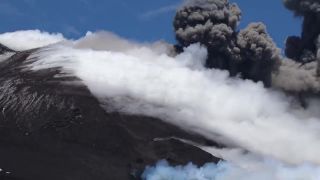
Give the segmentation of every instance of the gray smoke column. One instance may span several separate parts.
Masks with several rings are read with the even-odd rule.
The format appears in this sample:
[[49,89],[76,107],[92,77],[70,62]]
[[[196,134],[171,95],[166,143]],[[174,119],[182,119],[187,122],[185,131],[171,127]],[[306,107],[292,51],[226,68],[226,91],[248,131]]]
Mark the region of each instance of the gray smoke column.
[[241,11],[237,5],[226,0],[188,0],[184,5],[177,13],[174,20],[174,25],[176,36],[178,43],[178,50],[191,44],[199,42],[208,48],[208,57],[205,65],[209,68],[216,68],[229,70],[231,76],[234,76],[240,73],[244,79],[251,79],[255,81],[263,81],[266,86],[271,86],[271,71],[276,68],[280,59],[280,55],[279,51],[268,34],[265,26],[261,23],[252,23],[245,29],[238,32],[237,27],[241,18]]
[[237,44],[241,52],[242,61],[241,66],[241,71],[244,77],[256,81],[262,80],[265,84],[265,85],[271,86],[271,76],[272,72],[277,70],[277,69],[280,64],[281,57],[280,56],[280,50],[276,46],[272,39],[268,34],[265,25],[261,23],[250,23],[248,27],[238,33],[237,38]]
[[301,37],[293,36],[288,37],[286,44],[286,48],[285,50],[286,56],[299,62],[306,63],[313,61],[319,60],[319,55],[318,51],[319,47],[320,23],[320,0],[283,0],[285,5],[288,9],[293,11],[295,15],[303,17],[303,20]]

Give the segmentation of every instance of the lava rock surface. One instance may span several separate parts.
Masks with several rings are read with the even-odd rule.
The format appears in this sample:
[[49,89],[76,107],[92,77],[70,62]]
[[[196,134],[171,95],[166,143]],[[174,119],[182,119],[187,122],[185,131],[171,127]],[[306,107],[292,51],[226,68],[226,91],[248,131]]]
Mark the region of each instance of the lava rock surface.
[[[55,76],[62,73],[59,68],[31,71],[24,67],[31,62],[25,60],[34,50],[18,52],[7,60],[0,62],[0,169],[1,167],[0,178],[7,180],[101,180],[111,179],[115,180],[140,179],[142,173],[146,166],[153,165],[160,160],[165,159],[174,165],[192,163],[202,165],[207,162],[217,162],[221,160],[198,148],[175,139],[178,138],[189,140],[201,144],[219,145],[200,136],[183,130],[162,120],[144,116],[138,116],[106,112],[101,106],[99,102],[76,77],[68,76]],[[12,51],[0,45],[0,51]],[[154,140],[160,138],[168,138],[165,140]]]

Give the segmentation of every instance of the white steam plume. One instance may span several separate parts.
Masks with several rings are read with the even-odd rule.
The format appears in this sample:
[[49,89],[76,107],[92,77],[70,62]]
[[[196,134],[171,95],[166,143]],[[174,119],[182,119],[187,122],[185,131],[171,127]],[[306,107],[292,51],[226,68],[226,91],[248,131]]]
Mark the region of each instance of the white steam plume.
[[317,153],[320,148],[320,122],[318,118],[309,115],[302,110],[292,110],[289,99],[282,94],[265,89],[262,84],[228,78],[227,72],[216,70],[206,70],[198,62],[204,62],[206,55],[206,50],[198,45],[194,45],[186,49],[185,53],[172,58],[164,54],[160,55],[146,47],[134,48],[124,53],[120,52],[84,50],[80,50],[64,47],[54,48],[50,51],[40,51],[33,56],[41,58],[31,65],[34,70],[43,68],[63,66],[68,71],[72,72],[84,81],[94,95],[98,97],[102,103],[111,102],[117,110],[137,114],[143,114],[162,118],[183,128],[201,133],[210,139],[214,133],[219,133],[239,146],[254,152],[275,157],[291,163],[311,162],[320,164],[320,158]]
[[0,34],[0,43],[14,50],[19,51],[28,50],[30,49],[42,47],[47,45],[56,43],[65,40],[62,34],[59,33],[55,34],[51,34],[47,32],[42,32],[39,30],[28,30],[24,31],[21,31],[11,32]]
[[[168,49],[160,51],[143,44],[134,44],[128,41],[119,39],[127,46],[121,45],[113,49],[108,43],[122,44],[114,39],[108,41],[108,39],[93,38],[89,41],[83,41],[81,46],[79,41],[51,46],[39,50],[31,55],[30,60],[35,57],[39,59],[27,67],[35,71],[41,69],[53,67],[62,67],[67,72],[72,73],[83,81],[102,104],[113,105],[114,110],[129,113],[147,115],[157,117],[186,129],[203,134],[205,136],[214,140],[216,133],[240,148],[251,152],[268,159],[275,159],[270,165],[268,160],[261,160],[262,168],[248,169],[233,163],[223,165],[231,174],[234,170],[241,175],[255,178],[256,173],[268,175],[271,179],[280,173],[287,172],[288,177],[295,179],[301,177],[300,169],[304,169],[311,178],[319,178],[319,172],[320,158],[318,154],[320,147],[320,125],[319,114],[316,110],[319,104],[316,99],[306,110],[293,107],[290,98],[279,92],[264,88],[262,83],[254,83],[248,80],[229,78],[227,71],[205,69],[203,65],[207,56],[206,49],[197,44],[189,47],[181,54],[175,57],[167,56]],[[90,48],[91,44],[100,44],[99,48],[95,47]],[[211,169],[220,169],[221,164]],[[292,166],[287,164],[296,164]]]

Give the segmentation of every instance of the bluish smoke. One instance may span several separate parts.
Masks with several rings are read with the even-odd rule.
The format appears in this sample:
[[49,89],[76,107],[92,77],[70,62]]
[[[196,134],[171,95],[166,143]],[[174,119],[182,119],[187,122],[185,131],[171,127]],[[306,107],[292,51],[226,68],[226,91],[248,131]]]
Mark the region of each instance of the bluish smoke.
[[318,167],[306,164],[298,166],[291,166],[283,164],[277,161],[273,161],[269,160],[261,164],[257,164],[254,166],[239,166],[235,164],[227,162],[221,162],[217,164],[211,163],[206,164],[201,167],[199,167],[191,163],[185,166],[170,166],[168,162],[164,160],[162,160],[152,167],[147,167],[145,171],[142,176],[142,180],[302,180],[320,180],[320,168]]

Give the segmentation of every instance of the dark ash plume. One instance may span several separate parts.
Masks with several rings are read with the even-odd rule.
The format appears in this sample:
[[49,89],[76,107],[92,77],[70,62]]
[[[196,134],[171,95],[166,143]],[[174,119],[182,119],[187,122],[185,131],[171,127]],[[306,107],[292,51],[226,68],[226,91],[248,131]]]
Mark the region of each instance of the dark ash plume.
[[285,54],[289,59],[284,60],[277,74],[274,74],[273,78],[274,86],[279,87],[288,91],[301,92],[316,92],[316,93],[320,91],[320,81],[319,77],[320,73],[320,41],[319,37],[320,33],[320,0],[283,0],[285,6],[290,10],[294,12],[295,16],[303,17],[302,30],[301,36],[289,36],[286,41]]
[[207,68],[216,68],[229,70],[231,76],[234,76],[240,73],[243,78],[247,79],[251,79],[255,81],[263,81],[266,86],[271,86],[271,72],[272,70],[280,59],[280,55],[279,51],[266,31],[265,26],[261,23],[250,24],[247,28],[239,32],[237,30],[237,26],[241,18],[241,11],[236,4],[230,4],[228,0],[191,0],[186,2],[185,6],[178,11],[174,20],[174,26],[177,40],[179,44],[178,46],[183,47],[189,46],[190,44],[199,42],[208,48],[208,58],[206,64]]
[[266,26],[261,23],[250,23],[248,27],[238,33],[237,39],[237,43],[241,51],[242,59],[243,63],[241,72],[242,72],[245,78],[251,79],[255,81],[259,81],[262,80],[266,85],[271,86],[271,72],[279,66],[281,58],[280,57],[280,50],[276,46],[271,38],[268,34],[266,30]]
[[174,22],[174,26],[176,34],[176,38],[180,46],[186,47],[193,43],[199,42],[207,47],[209,52],[207,63],[207,67],[213,68],[229,69],[233,66],[231,60],[240,59],[240,50],[236,48],[236,27],[241,18],[241,11],[236,4],[229,4],[229,2],[225,0],[207,1],[209,0],[191,0],[186,2],[185,6],[177,12]]
[[301,37],[294,36],[288,37],[286,44],[285,52],[287,57],[299,62],[303,63],[307,63],[312,61],[316,61],[318,59],[317,54],[319,41],[318,38],[320,34],[320,0],[284,0],[284,4],[288,9],[293,11],[295,15],[303,17],[303,20]]
[[[229,41],[236,28],[239,21],[241,17],[241,12],[236,4],[230,4],[226,1],[220,0],[216,1],[198,0],[193,1],[188,1],[183,8],[178,11],[174,20],[174,26],[176,33],[177,40],[184,46],[187,46],[193,43],[199,42],[208,46],[216,46],[220,44],[225,44],[225,41]],[[215,42],[220,39],[222,41]]]

